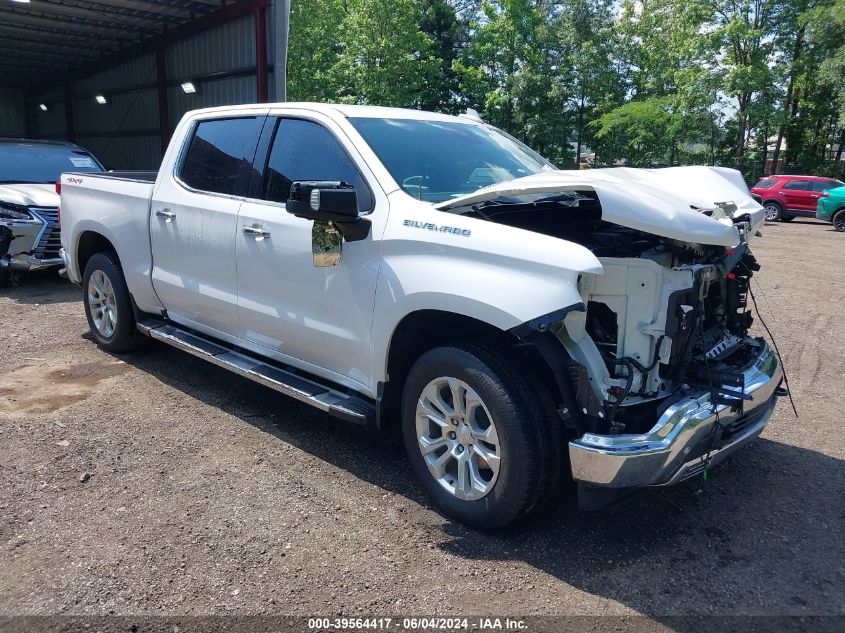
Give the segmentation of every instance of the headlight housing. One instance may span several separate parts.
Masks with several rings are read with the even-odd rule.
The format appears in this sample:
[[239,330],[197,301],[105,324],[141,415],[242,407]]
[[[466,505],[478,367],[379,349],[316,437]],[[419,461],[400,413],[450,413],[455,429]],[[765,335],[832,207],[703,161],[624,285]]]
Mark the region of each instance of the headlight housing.
[[31,221],[35,219],[30,213],[25,206],[13,204],[12,203],[0,202],[0,220],[18,220]]

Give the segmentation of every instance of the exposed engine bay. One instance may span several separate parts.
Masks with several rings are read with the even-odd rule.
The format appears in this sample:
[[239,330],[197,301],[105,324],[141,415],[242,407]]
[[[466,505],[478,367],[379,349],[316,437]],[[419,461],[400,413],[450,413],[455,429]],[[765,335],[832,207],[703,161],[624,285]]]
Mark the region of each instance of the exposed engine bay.
[[466,215],[555,237],[585,246],[597,256],[603,267],[603,274],[581,273],[577,282],[583,305],[568,312],[565,319],[550,328],[569,354],[568,370],[578,408],[570,424],[581,431],[606,434],[646,432],[671,403],[692,392],[708,391],[715,402],[742,399],[743,374],[760,342],[747,336],[753,319],[747,305],[750,278],[759,267],[746,242],[751,226],[749,219],[735,216],[736,206],[727,204],[696,211],[737,227],[740,240],[735,247],[688,243],[603,221],[601,207],[595,192],[583,191],[533,197],[502,197],[472,206]]

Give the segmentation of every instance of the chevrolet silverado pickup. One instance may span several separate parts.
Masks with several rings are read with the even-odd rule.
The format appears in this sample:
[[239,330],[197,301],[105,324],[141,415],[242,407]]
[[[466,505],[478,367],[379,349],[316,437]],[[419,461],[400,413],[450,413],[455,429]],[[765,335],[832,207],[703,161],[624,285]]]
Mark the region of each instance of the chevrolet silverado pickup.
[[565,477],[575,478],[582,507],[598,507],[633,489],[674,484],[702,473],[759,435],[772,415],[783,378],[780,362],[765,340],[748,335],[753,316],[746,305],[751,275],[760,268],[748,246],[765,216],[736,171],[711,167],[561,171],[516,139],[474,117],[365,106],[289,103],[201,109],[184,115],[156,173],[64,173],[61,192],[63,258],[70,279],[82,286],[84,308],[94,341],[105,350],[123,354],[148,336],[355,424],[400,431],[417,480],[444,514],[482,530],[501,527],[544,507]]

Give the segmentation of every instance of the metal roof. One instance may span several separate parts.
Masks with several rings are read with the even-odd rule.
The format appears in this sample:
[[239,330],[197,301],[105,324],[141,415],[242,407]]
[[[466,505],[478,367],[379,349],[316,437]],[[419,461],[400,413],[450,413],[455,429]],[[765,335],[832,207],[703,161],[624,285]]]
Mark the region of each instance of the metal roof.
[[206,15],[226,5],[223,0],[33,0],[26,2],[0,1],[0,85],[7,87],[25,87],[48,83],[62,83],[64,75],[74,74],[79,67],[111,55]]

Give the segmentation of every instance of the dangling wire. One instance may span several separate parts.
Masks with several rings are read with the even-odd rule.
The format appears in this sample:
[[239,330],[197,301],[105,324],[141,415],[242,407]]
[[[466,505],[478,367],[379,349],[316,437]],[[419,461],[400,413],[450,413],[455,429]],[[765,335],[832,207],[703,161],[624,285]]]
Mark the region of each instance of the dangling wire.
[[[751,298],[753,306],[762,326],[769,336],[775,351],[777,357],[781,365],[788,396],[796,418],[800,417],[793,399],[790,386],[785,363],[784,363],[775,339],[771,331],[765,322],[760,312],[754,295],[751,286],[751,279],[749,276],[748,293]],[[751,274],[751,271],[745,263],[741,262],[746,268]]]

